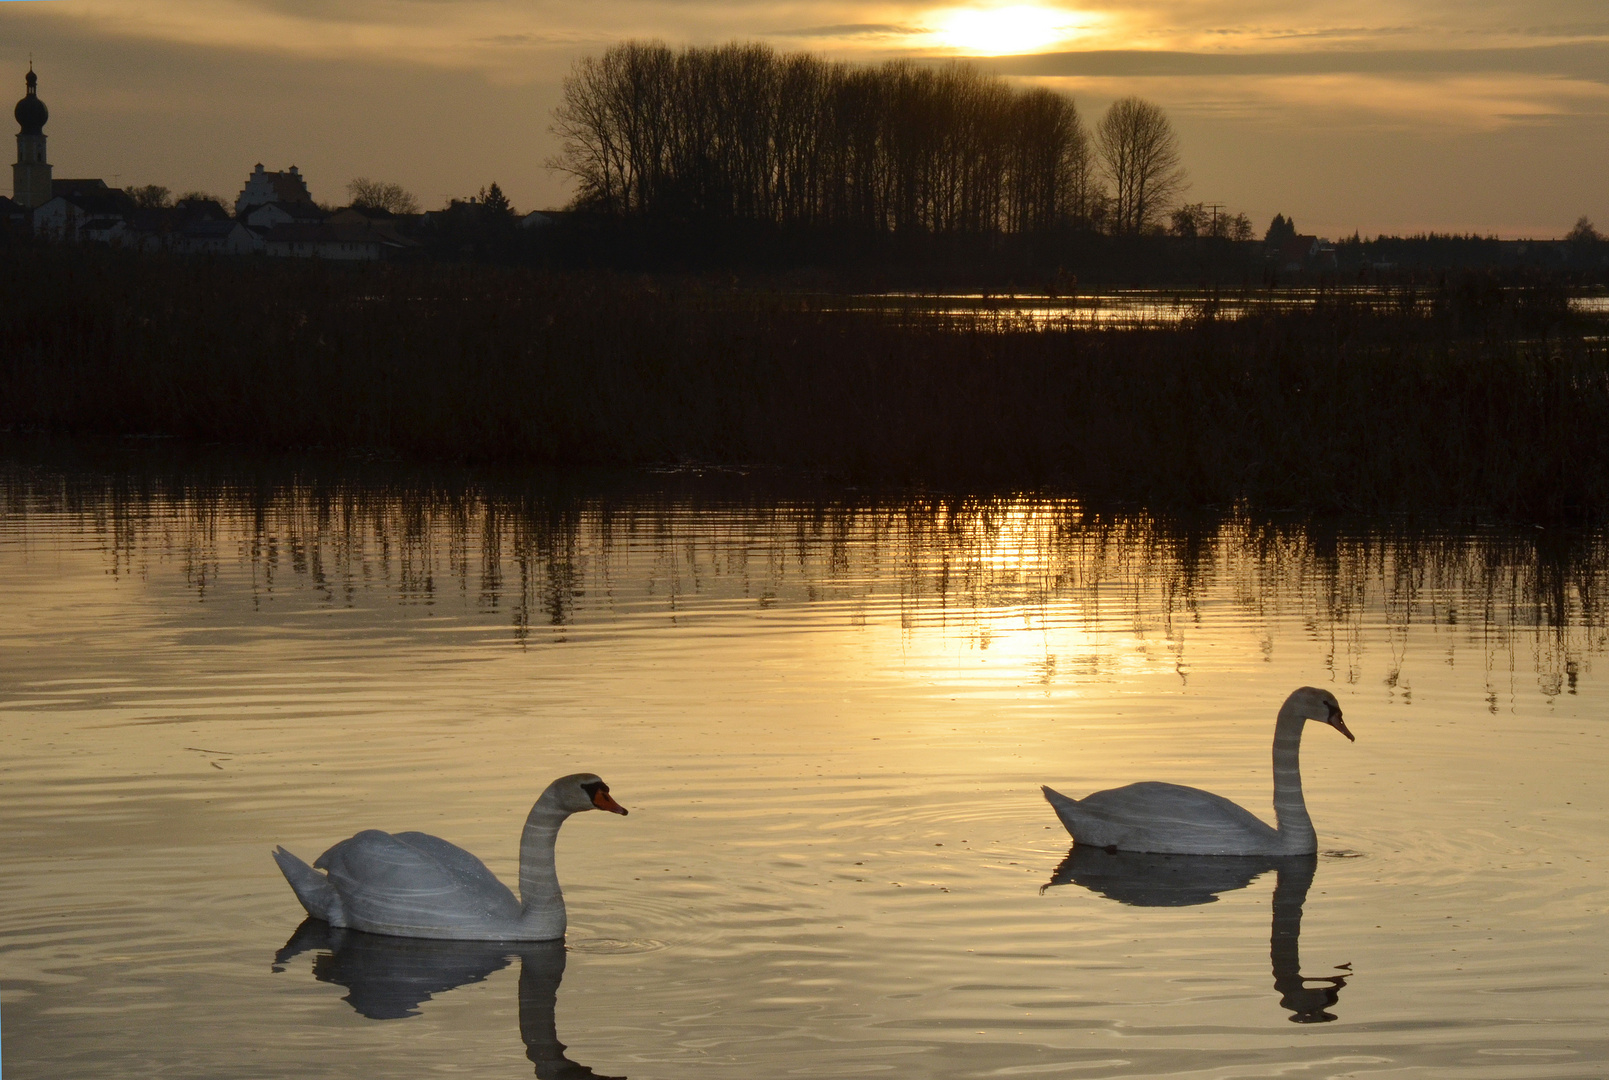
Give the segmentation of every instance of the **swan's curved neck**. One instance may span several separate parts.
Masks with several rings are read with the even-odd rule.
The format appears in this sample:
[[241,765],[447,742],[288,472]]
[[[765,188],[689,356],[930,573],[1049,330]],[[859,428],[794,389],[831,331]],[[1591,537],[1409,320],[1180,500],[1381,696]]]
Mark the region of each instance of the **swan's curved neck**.
[[564,908],[555,863],[555,847],[559,829],[569,814],[551,803],[546,792],[531,810],[523,829],[520,848],[519,879],[523,913],[527,915]]
[[1300,742],[1306,719],[1298,708],[1287,703],[1279,712],[1273,744],[1274,807],[1282,849],[1288,854],[1307,854],[1317,851],[1316,834],[1306,807],[1302,789],[1299,761]]

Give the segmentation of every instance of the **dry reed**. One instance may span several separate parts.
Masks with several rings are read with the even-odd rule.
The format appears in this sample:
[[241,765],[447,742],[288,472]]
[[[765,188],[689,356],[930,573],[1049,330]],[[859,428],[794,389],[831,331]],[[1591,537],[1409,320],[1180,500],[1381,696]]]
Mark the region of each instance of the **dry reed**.
[[358,268],[255,260],[208,262],[27,250],[0,269],[0,423],[23,429],[98,435],[152,434],[271,447],[370,447],[425,460],[625,466],[680,460],[776,465],[860,480],[1019,487],[1053,485],[1159,505],[1250,504],[1364,511],[1477,511],[1533,520],[1599,516],[1609,504],[1609,352],[1592,327],[1573,326],[1553,293],[1453,287],[1391,305],[1342,297],[1230,320],[1202,317],[1168,329],[1076,329],[833,310],[786,293],[743,293],[687,283],[425,264]]

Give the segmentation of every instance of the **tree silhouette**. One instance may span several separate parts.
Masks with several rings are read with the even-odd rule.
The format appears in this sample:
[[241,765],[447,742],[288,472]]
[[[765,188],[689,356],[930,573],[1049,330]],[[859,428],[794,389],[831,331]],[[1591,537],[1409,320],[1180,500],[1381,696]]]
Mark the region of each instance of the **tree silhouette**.
[[127,193],[134,200],[135,205],[143,209],[164,208],[172,205],[170,189],[164,186],[152,184],[128,188]]
[[495,181],[487,187],[480,190],[479,199],[488,214],[495,218],[509,219],[513,217],[515,212],[510,202]]
[[1577,244],[1591,244],[1604,239],[1588,216],[1583,215],[1578,220],[1567,236],[1567,240]]
[[1027,233],[1090,224],[1102,202],[1091,164],[1088,136],[1072,100],[1044,89],[1019,90],[963,64],[936,68],[898,61],[864,69],[749,43],[674,51],[659,43],[627,42],[578,61],[566,81],[552,128],[562,148],[549,165],[577,180],[576,206],[618,216],[649,215],[765,222],[787,227],[843,227],[874,232],[945,234]]
[[1271,244],[1281,244],[1294,238],[1297,234],[1293,219],[1288,219],[1281,213],[1276,213],[1269,226],[1264,238],[1265,242]]
[[347,191],[353,207],[363,209],[380,210],[395,214],[417,214],[420,208],[416,198],[398,183],[372,180],[366,177],[358,177],[347,183]]
[[1242,241],[1252,239],[1252,226],[1249,218],[1243,213],[1232,215],[1217,212],[1205,203],[1182,204],[1172,212],[1169,218],[1169,230],[1173,235],[1185,238],[1204,237]]
[[1176,139],[1165,113],[1155,104],[1130,96],[1113,103],[1096,128],[1096,146],[1102,169],[1111,185],[1113,231],[1120,234],[1139,234],[1158,224],[1171,201],[1187,184],[1180,162]]

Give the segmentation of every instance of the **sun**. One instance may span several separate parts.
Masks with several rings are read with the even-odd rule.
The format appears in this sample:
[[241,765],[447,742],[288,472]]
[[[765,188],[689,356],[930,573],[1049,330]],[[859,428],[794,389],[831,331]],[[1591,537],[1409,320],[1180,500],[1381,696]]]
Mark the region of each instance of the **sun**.
[[1082,33],[1089,27],[1090,17],[1084,13],[1040,6],[1014,5],[990,8],[955,8],[938,10],[929,17],[935,42],[944,47],[978,55],[1008,55],[1041,51]]

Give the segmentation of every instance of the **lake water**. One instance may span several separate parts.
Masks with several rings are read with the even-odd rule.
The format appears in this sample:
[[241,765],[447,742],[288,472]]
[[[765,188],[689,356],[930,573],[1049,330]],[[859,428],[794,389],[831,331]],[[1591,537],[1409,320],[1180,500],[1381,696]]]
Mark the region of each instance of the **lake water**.
[[[0,469],[0,1006],[8,1077],[699,1077],[1602,1077],[1609,1057],[1609,731],[1604,674],[1609,545],[1591,536],[1532,530],[1211,521],[1171,524],[1034,496],[955,500],[771,492],[743,480],[678,476],[556,481],[408,476],[361,463],[203,469],[130,454],[120,460],[14,459]],[[333,936],[304,916],[268,854],[279,843],[308,859],[359,828],[422,829],[466,846],[512,883],[522,818],[550,778],[596,770],[631,815],[579,814],[558,847],[571,920],[567,951]],[[1046,782],[1071,795],[1151,778],[1204,786],[1270,817],[1269,743],[1279,702],[1303,683],[1333,689],[1358,742],[1310,724],[1301,764],[1323,855],[1277,866],[1077,853],[1038,790]]]
[[[1027,327],[1078,329],[1174,326],[1210,311],[1218,318],[1241,318],[1254,312],[1273,313],[1312,308],[1316,303],[1342,300],[1362,308],[1401,309],[1406,296],[1370,287],[1350,287],[1266,289],[1231,291],[1144,288],[1088,290],[1065,295],[978,293],[925,294],[903,293],[860,296],[848,302],[832,299],[821,301],[825,307],[886,313],[897,317]],[[1609,316],[1609,296],[1585,291],[1569,298],[1571,309],[1582,316]],[[1430,313],[1434,296],[1425,293],[1412,301],[1421,312]]]

